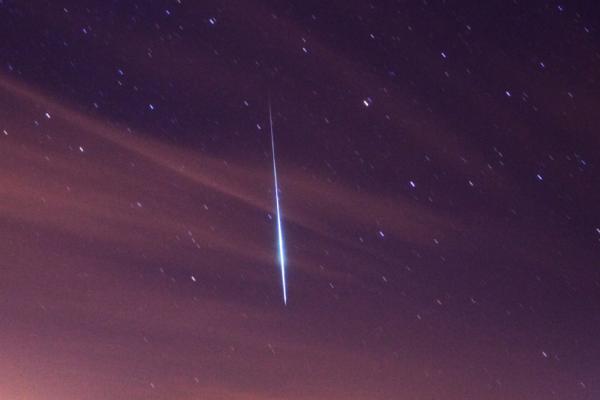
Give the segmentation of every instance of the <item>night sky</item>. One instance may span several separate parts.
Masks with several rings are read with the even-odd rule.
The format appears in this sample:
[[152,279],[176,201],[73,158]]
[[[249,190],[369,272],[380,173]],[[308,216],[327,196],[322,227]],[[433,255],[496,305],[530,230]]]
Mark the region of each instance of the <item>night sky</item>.
[[[600,399],[600,13],[595,2],[514,1],[280,1],[258,0],[204,1],[82,1],[0,0],[0,400],[276,400],[567,400]],[[288,304],[283,305],[278,256],[268,104],[271,99],[287,264]]]

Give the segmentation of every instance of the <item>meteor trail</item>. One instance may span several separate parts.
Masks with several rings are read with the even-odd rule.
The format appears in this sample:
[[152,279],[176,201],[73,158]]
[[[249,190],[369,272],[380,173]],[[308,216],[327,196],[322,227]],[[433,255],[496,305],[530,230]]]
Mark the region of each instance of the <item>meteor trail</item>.
[[278,183],[276,167],[275,148],[273,124],[272,116],[271,103],[269,99],[269,119],[271,139],[273,168],[274,186],[276,210],[277,228],[277,234],[279,258],[283,296],[284,305],[287,305],[287,293],[285,267],[284,242],[282,229],[280,208]]

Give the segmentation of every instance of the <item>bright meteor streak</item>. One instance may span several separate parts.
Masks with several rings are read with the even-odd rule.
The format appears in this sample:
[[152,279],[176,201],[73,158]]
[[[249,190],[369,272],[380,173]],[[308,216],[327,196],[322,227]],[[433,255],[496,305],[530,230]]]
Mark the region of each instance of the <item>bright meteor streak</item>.
[[277,173],[276,167],[275,148],[272,114],[270,100],[269,102],[269,119],[271,139],[273,168],[274,184],[275,200],[276,208],[277,230],[278,249],[279,255],[279,261],[281,273],[281,278],[284,304],[287,305],[287,290],[285,264],[284,243],[281,219]]

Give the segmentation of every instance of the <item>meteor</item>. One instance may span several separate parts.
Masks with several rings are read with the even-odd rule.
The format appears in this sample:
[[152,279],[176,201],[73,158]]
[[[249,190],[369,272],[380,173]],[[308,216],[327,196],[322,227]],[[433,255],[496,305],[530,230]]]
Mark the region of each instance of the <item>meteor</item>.
[[272,115],[271,104],[270,99],[268,104],[270,130],[272,153],[274,185],[275,199],[276,212],[277,232],[278,252],[278,256],[280,267],[283,298],[284,305],[287,305],[287,290],[285,264],[284,242],[280,208],[278,183],[276,165],[274,134]]

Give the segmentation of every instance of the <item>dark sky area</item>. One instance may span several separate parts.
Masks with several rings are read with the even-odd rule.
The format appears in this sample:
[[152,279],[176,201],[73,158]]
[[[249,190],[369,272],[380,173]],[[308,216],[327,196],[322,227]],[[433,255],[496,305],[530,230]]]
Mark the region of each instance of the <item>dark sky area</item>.
[[[514,1],[240,1],[23,1],[0,0],[0,399],[5,400],[314,400],[590,400],[600,398],[600,16],[596,2]],[[271,99],[287,264],[288,305],[283,304],[277,241],[268,104]]]

